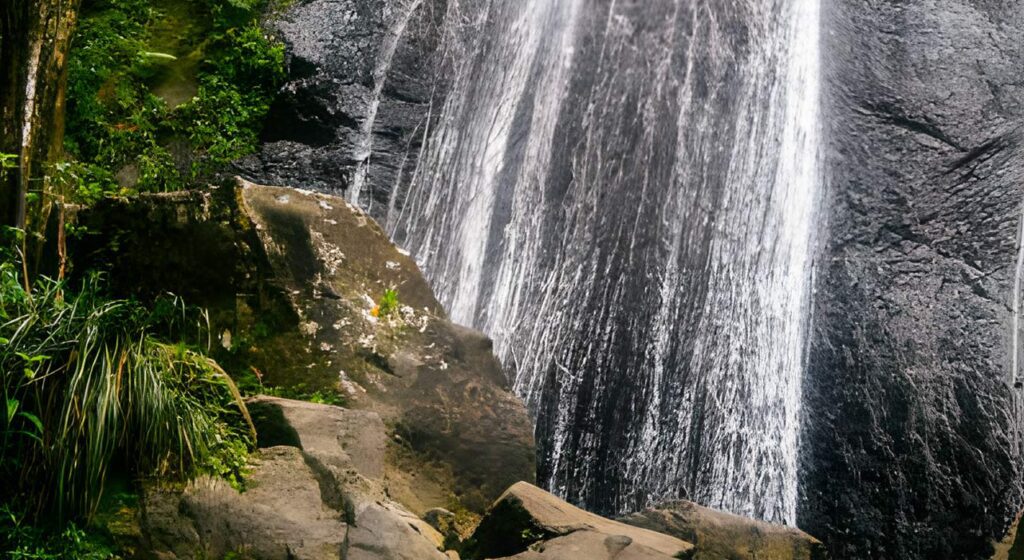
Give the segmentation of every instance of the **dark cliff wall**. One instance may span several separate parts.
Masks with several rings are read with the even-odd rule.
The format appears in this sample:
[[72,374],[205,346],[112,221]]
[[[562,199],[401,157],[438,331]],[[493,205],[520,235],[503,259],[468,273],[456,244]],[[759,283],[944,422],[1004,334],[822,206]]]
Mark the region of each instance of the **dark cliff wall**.
[[828,229],[819,261],[815,324],[806,383],[800,526],[830,544],[834,558],[953,559],[985,557],[989,539],[999,534],[1022,503],[1019,419],[1020,387],[1014,388],[1014,290],[1018,289],[1021,213],[1024,202],[1024,149],[1021,129],[1024,106],[1024,12],[1018,0],[838,0],[824,3],[825,123],[831,199],[827,202]]
[[431,107],[443,105],[446,75],[459,46],[444,43],[447,20],[469,16],[476,1],[464,2],[453,15],[446,0],[301,0],[268,25],[286,44],[289,77],[272,108],[264,134],[261,152],[238,163],[240,172],[251,179],[269,184],[286,184],[337,194],[347,193],[358,171],[366,165],[360,200],[374,215],[381,215],[400,173],[412,171],[424,135],[430,132]]

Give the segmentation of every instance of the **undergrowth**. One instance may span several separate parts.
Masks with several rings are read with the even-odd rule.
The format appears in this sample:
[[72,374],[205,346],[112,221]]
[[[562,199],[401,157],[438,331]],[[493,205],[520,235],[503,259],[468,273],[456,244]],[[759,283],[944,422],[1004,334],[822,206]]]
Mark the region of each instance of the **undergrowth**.
[[58,528],[38,525],[30,522],[19,512],[7,505],[0,505],[0,552],[6,560],[107,560],[119,558],[117,547],[105,536],[95,531],[86,530],[74,522],[69,522]]
[[0,433],[0,504],[18,504],[18,515],[56,519],[87,519],[96,511],[108,476],[116,464],[139,476],[155,475],[183,480],[202,472],[217,474],[239,484],[253,433],[247,411],[235,385],[218,365],[181,340],[194,340],[203,327],[178,300],[169,300],[148,309],[133,301],[105,299],[100,277],[93,275],[74,291],[63,282],[40,277],[28,290],[19,269],[10,258],[0,264],[0,382],[2,389]]
[[58,166],[55,173],[58,183],[75,201],[91,203],[106,195],[180,190],[208,177],[229,162],[256,150],[258,135],[275,92],[284,75],[284,48],[280,43],[268,37],[258,22],[266,3],[262,0],[98,0],[85,3],[69,58],[66,149],[73,159]]

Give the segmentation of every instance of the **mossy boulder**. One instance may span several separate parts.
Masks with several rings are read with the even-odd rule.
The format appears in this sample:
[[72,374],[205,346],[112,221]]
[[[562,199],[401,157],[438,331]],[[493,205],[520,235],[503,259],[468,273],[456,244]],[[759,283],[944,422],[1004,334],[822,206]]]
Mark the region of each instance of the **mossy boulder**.
[[[209,311],[215,358],[250,392],[268,392],[340,402],[351,408],[376,412],[388,428],[388,465],[394,494],[417,515],[435,507],[462,507],[481,513],[506,487],[519,480],[533,481],[535,455],[531,424],[524,406],[511,392],[486,336],[450,323],[413,259],[392,244],[374,220],[340,198],[288,188],[261,186],[239,180],[208,190],[138,196],[131,199],[108,199],[79,213],[76,224],[83,233],[71,242],[77,270],[105,268],[115,293],[149,299],[169,291]],[[387,291],[397,292],[398,303],[382,313],[381,299]]]

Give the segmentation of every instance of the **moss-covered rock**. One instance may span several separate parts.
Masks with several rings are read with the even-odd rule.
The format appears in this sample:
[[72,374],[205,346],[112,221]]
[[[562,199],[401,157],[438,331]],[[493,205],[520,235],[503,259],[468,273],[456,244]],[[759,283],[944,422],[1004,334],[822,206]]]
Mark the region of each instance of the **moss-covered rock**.
[[[216,358],[250,392],[269,392],[335,402],[378,413],[388,427],[391,465],[395,493],[418,515],[433,507],[451,507],[452,499],[472,511],[482,511],[506,487],[519,480],[534,480],[533,430],[524,407],[511,393],[487,337],[449,322],[413,259],[396,248],[373,220],[340,198],[287,188],[260,186],[241,181],[208,190],[141,196],[131,199],[108,199],[80,213],[77,225],[86,232],[72,244],[77,269],[106,268],[115,291],[145,299],[170,291],[208,310]],[[379,305],[386,292],[397,293],[397,304]]]

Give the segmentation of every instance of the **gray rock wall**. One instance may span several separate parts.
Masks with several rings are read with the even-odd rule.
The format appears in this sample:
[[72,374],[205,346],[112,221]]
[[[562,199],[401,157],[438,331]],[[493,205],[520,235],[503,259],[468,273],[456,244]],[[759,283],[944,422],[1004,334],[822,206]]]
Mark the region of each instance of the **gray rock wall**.
[[272,108],[263,135],[261,152],[238,162],[238,171],[251,179],[268,184],[287,184],[335,194],[347,194],[354,182],[361,181],[361,205],[379,216],[400,173],[412,171],[424,135],[430,132],[431,107],[443,105],[446,71],[458,45],[443,44],[446,22],[471,14],[476,0],[453,2],[446,0],[304,0],[297,3],[268,23],[268,27],[286,43],[288,78]]
[[989,539],[998,536],[1022,502],[1018,404],[1023,390],[1014,387],[1014,325],[1024,184],[1024,150],[1021,146],[1024,103],[1024,9],[1016,0],[836,0],[824,3],[826,152],[831,194],[826,207],[828,225],[817,266],[816,314],[806,382],[800,526],[830,544],[834,558],[953,559],[986,557]]

